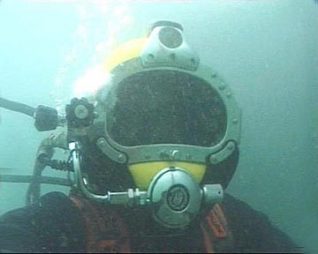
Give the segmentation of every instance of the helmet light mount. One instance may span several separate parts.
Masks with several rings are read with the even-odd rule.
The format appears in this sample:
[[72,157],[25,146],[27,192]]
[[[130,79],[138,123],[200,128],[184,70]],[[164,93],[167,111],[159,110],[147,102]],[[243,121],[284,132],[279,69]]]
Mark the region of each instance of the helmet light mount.
[[143,68],[162,67],[173,67],[193,71],[197,69],[199,65],[199,56],[193,51],[184,38],[182,26],[178,26],[177,23],[165,21],[161,21],[154,24],[148,38],[148,42],[144,49],[141,53],[140,58],[142,62]]
[[179,32],[179,30],[175,28],[169,27],[163,27],[159,32],[158,34],[159,40],[162,44],[168,48],[176,48],[180,46],[182,44],[183,40],[181,32]]

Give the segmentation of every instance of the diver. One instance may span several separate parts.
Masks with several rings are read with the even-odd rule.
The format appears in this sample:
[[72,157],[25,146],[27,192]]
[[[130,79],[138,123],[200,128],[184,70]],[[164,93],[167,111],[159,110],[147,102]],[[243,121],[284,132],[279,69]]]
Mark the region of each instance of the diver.
[[[159,21],[153,24],[147,36],[127,42],[114,50],[105,62],[105,72],[110,73],[110,79],[92,96],[72,99],[65,109],[65,125],[43,141],[38,150],[32,178],[27,195],[27,203],[25,207],[7,212],[0,217],[0,248],[2,252],[46,253],[77,252],[81,253],[112,252],[232,253],[278,252],[299,253],[300,250],[290,237],[274,226],[264,214],[253,209],[247,204],[226,193],[226,189],[238,166],[241,113],[230,87],[217,72],[200,62],[199,56],[189,45],[184,37],[182,24],[169,21]],[[41,175],[46,166],[68,171],[70,177],[58,183],[70,186],[69,196],[59,191],[40,195],[40,183],[50,180]],[[36,118],[36,127],[41,130],[55,129],[60,121],[55,111],[41,107],[37,109],[26,108],[27,114]],[[52,159],[55,147],[69,151],[69,159],[63,162]]]

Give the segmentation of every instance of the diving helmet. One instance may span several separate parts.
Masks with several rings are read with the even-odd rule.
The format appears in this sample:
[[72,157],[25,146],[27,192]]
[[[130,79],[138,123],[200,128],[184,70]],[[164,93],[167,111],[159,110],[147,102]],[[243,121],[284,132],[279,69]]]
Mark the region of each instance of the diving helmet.
[[69,128],[74,133],[70,147],[73,152],[74,169],[77,181],[76,185],[88,198],[109,204],[137,205],[151,207],[154,219],[160,224],[169,228],[180,228],[188,226],[205,206],[210,206],[222,200],[223,192],[232,177],[238,162],[238,146],[240,134],[240,111],[231,90],[217,72],[201,63],[199,57],[186,41],[181,24],[169,21],[160,21],[153,24],[147,37],[130,41],[112,52],[111,56],[105,61],[104,67],[111,77],[96,94],[93,106],[86,101],[79,101],[73,109],[80,106],[95,114],[85,126],[85,131],[75,131],[77,124]]

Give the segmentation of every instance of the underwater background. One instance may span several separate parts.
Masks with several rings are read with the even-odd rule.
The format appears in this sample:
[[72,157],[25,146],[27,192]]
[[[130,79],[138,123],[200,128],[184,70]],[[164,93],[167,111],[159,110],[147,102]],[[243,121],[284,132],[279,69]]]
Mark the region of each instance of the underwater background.
[[[72,97],[85,94],[87,88],[101,83],[103,79],[98,67],[114,46],[123,41],[145,35],[151,23],[164,19],[182,23],[188,43],[199,53],[202,62],[211,66],[229,83],[242,110],[242,132],[240,149],[241,153],[239,166],[227,191],[266,214],[272,222],[288,234],[309,253],[318,253],[318,3],[313,0],[196,0],[154,1],[64,0],[0,0],[0,96],[36,107],[40,104],[55,107],[61,112]],[[33,118],[0,108],[0,174],[31,174],[38,144],[50,133],[40,133],[34,127]],[[27,184],[0,183],[0,214],[14,208],[23,206]],[[43,186],[42,193],[54,190],[67,191],[67,187]],[[47,169],[43,175],[64,175]]]

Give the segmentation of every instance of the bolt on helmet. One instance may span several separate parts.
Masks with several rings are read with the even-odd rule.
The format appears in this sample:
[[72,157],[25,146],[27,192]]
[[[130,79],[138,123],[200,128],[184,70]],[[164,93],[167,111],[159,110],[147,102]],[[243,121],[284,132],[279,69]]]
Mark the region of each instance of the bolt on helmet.
[[[240,132],[240,111],[229,87],[215,71],[201,63],[199,57],[191,48],[185,40],[182,25],[168,21],[160,21],[153,24],[147,37],[130,41],[115,50],[105,63],[105,71],[110,72],[110,78],[96,94],[95,111],[98,115],[88,133],[88,137],[81,139],[83,154],[87,154],[82,161],[84,172],[88,176],[89,188],[98,192],[117,191],[134,186],[143,191],[147,191],[147,198],[154,204],[162,202],[164,206],[156,210],[155,217],[161,223],[173,227],[177,225],[187,225],[193,216],[183,216],[187,213],[196,214],[200,208],[203,192],[209,193],[213,191],[207,187],[202,189],[203,184],[220,184],[225,188],[233,175],[238,159],[238,147]],[[187,211],[181,217],[182,211]],[[206,194],[206,200],[210,194]]]

